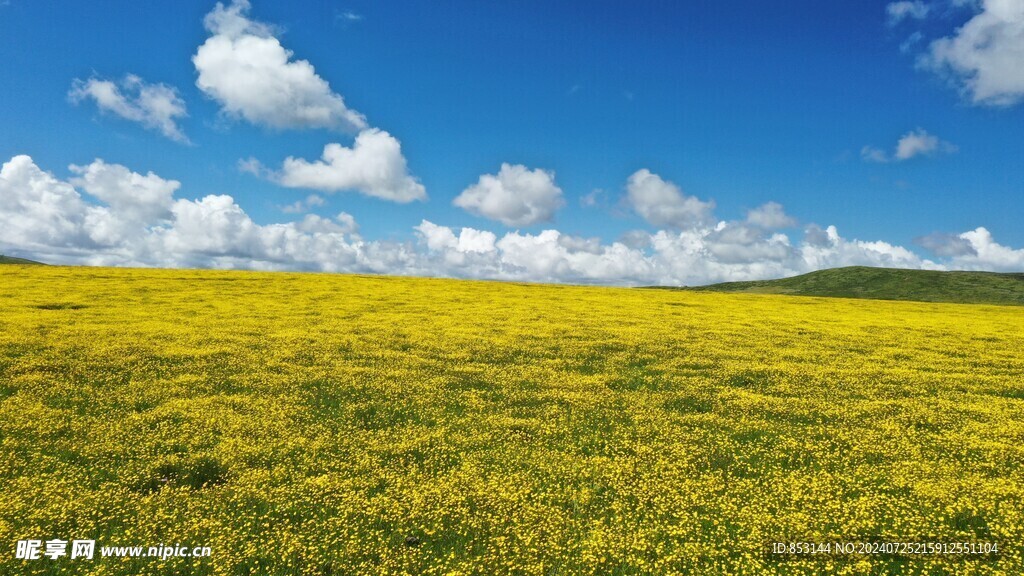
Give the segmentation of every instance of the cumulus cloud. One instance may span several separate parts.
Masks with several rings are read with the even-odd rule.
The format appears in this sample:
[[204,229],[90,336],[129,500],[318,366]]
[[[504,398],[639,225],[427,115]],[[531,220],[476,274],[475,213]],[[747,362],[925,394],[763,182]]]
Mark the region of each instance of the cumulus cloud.
[[411,245],[364,241],[354,234],[359,230],[353,217],[343,212],[332,220],[309,214],[302,221],[259,225],[228,195],[210,195],[195,200],[171,197],[179,183],[150,174],[144,175],[98,160],[87,166],[71,166],[76,176],[67,182],[39,168],[29,156],[17,156],[0,166],[0,196],[6,200],[0,207],[0,252],[31,255],[48,262],[74,264],[271,269],[425,273],[418,268]]
[[230,116],[244,119],[251,123],[276,129],[322,128],[354,132],[369,127],[363,115],[347,107],[342,96],[334,92],[308,61],[293,59],[293,53],[283,47],[270,26],[248,18],[249,0],[234,0],[229,6],[220,3],[205,17],[204,24],[211,35],[198,49],[192,60],[198,74],[196,86],[221,105],[223,112]]
[[713,201],[704,202],[694,197],[685,195],[678,186],[645,169],[641,169],[630,176],[627,182],[627,201],[638,214],[654,226],[664,226],[676,229],[684,229],[707,226],[713,223],[713,212],[715,205]]
[[971,242],[959,235],[937,232],[931,234],[915,238],[914,243],[926,249],[930,252],[938,256],[945,257],[968,256],[977,254]]
[[76,104],[84,100],[92,100],[102,112],[109,113],[140,124],[148,129],[157,131],[176,142],[188,143],[188,140],[178,124],[179,119],[187,117],[186,106],[175,88],[164,84],[148,84],[139,77],[129,74],[118,84],[112,81],[95,78],[85,80],[75,79],[68,95],[71,101]]
[[[415,239],[407,242],[368,241],[360,237],[354,217],[343,212],[332,219],[309,213],[297,222],[257,224],[230,195],[208,195],[198,199],[178,198],[179,183],[150,173],[144,175],[98,159],[87,166],[71,166],[72,177],[65,181],[39,168],[28,156],[15,156],[0,168],[0,251],[56,263],[74,264],[310,270],[623,285],[686,285],[787,276],[829,267],[858,265],[932,269],[1017,270],[1024,268],[1024,251],[999,244],[985,227],[958,234],[934,234],[918,241],[942,259],[928,260],[905,248],[885,242],[843,238],[834,226],[807,225],[801,239],[775,231],[779,218],[721,222],[710,226],[628,232],[621,240],[605,244],[600,239],[567,235],[553,228],[534,233],[511,231],[502,235],[470,227],[456,229],[424,220],[412,230]],[[781,206],[751,213],[784,214]]]
[[642,230],[631,230],[622,234],[618,241],[626,246],[630,248],[641,250],[650,246],[651,242],[650,234],[646,231]]
[[948,258],[949,267],[956,269],[1019,272],[1024,270],[1024,249],[1014,249],[996,242],[990,231],[983,227],[979,227],[973,230],[958,234],[938,232],[914,239],[916,243],[938,256]]
[[286,187],[314,189],[324,192],[356,191],[365,195],[401,203],[427,199],[425,187],[415,178],[409,174],[406,160],[402,154],[400,142],[385,131],[374,128],[360,132],[351,148],[335,143],[326,144],[320,160],[312,161],[291,157],[285,159],[279,172],[264,169],[255,159],[244,160],[239,163],[240,169],[268,178]]
[[979,227],[974,230],[960,234],[959,237],[970,244],[971,250],[953,257],[952,266],[961,269],[1007,271],[1019,272],[1024,270],[1024,249],[1014,249],[998,243],[987,229],[983,227]]
[[917,20],[924,19],[928,14],[931,8],[926,4],[919,0],[905,0],[894,2],[887,5],[886,9],[889,25],[894,26],[907,19],[913,19]]
[[143,175],[131,171],[122,165],[108,164],[101,160],[97,160],[86,166],[71,165],[70,170],[78,175],[69,182],[105,203],[114,211],[135,222],[144,224],[167,218],[172,204],[175,191],[180,188],[180,182],[164,179],[151,172]]
[[833,226],[821,231],[823,236],[817,243],[803,242],[794,246],[784,234],[773,234],[744,223],[720,223],[714,229],[646,232],[634,231],[628,244],[622,241],[606,244],[570,237],[556,230],[545,230],[536,234],[510,232],[493,243],[494,249],[486,252],[471,252],[462,246],[462,237],[481,232],[470,228],[463,228],[457,233],[450,228],[425,221],[417,228],[430,259],[445,266],[445,274],[450,276],[542,281],[637,285],[641,284],[692,285],[712,282],[788,276],[827,267],[858,265],[921,268],[941,268],[940,264],[919,258],[909,250],[883,242],[866,242],[842,238]]
[[937,153],[952,153],[957,151],[957,147],[934,136],[919,128],[902,136],[898,141],[894,157],[898,160],[907,160],[916,156],[927,155],[933,155]]
[[754,225],[767,229],[780,229],[793,227],[797,223],[795,219],[786,214],[782,205],[775,202],[768,202],[763,205],[747,212],[747,222]]
[[540,222],[551,221],[555,213],[564,203],[561,189],[554,183],[554,172],[537,169],[532,171],[522,165],[512,165],[503,163],[497,175],[482,175],[477,183],[465,189],[459,196],[454,199],[453,204],[475,215],[499,221],[508,226],[529,226]]
[[934,156],[940,154],[951,154],[958,151],[958,147],[935,136],[922,129],[918,128],[905,134],[899,138],[892,154],[887,154],[884,150],[871,146],[864,146],[861,151],[863,161],[878,163],[897,162],[905,161],[920,156]]
[[0,205],[0,238],[6,248],[5,252],[16,249],[35,254],[50,254],[50,249],[63,250],[87,249],[95,244],[85,229],[84,221],[95,214],[92,208],[84,202],[73,186],[40,169],[29,156],[19,155],[0,166],[0,198],[5,199]]
[[1017,0],[984,0],[976,5],[977,13],[953,34],[933,41],[918,62],[921,66],[946,75],[952,79],[972,102],[979,105],[1008,106],[1020,102],[1024,97],[1024,35],[1024,2]]

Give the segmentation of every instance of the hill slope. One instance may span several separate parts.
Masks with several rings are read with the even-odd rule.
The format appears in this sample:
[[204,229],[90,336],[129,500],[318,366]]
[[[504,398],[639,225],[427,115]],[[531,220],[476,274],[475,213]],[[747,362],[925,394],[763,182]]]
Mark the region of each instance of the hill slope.
[[31,260],[20,258],[15,257],[7,256],[0,254],[0,264],[10,264],[33,265],[43,265],[43,263]]
[[722,283],[689,289],[694,290],[857,298],[935,302],[1018,305],[1024,305],[1024,273],[955,272],[859,267],[846,267],[819,271],[779,280]]

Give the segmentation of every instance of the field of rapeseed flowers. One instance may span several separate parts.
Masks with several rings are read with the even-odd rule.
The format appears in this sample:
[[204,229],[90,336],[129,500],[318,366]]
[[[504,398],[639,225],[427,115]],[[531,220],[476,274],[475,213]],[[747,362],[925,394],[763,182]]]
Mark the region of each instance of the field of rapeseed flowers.
[[[367,276],[12,266],[0,269],[0,547],[0,574],[524,574],[1022,574],[1024,562],[1024,308],[512,284]],[[998,542],[998,554],[977,558],[848,555],[781,557],[768,553],[770,542],[882,541]],[[16,541],[95,539],[96,558],[16,559]],[[100,558],[99,546],[210,546],[210,558]]]

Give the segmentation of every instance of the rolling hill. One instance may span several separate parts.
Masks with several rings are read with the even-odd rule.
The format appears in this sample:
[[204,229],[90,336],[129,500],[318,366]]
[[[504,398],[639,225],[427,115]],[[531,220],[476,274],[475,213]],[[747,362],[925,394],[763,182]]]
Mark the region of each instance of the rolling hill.
[[959,303],[1011,305],[1024,305],[1024,273],[994,273],[990,272],[940,271],[877,268],[856,266],[823,270],[783,279],[763,281],[730,282],[686,289],[691,290],[741,293],[786,294],[791,295]]
[[43,263],[31,260],[20,258],[15,257],[7,256],[0,254],[0,264],[9,264],[32,265],[43,265]]

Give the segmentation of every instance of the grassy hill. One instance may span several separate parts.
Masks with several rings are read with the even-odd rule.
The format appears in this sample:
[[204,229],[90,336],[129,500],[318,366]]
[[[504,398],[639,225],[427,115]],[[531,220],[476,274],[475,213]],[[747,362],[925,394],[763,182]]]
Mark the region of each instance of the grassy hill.
[[706,291],[756,293],[876,299],[885,300],[1015,305],[1024,305],[1024,273],[1002,273],[954,271],[950,272],[862,267],[858,266],[824,270],[779,280],[722,283],[690,289]]
[[9,264],[32,265],[42,265],[43,263],[26,259],[2,255],[0,255],[0,264]]

